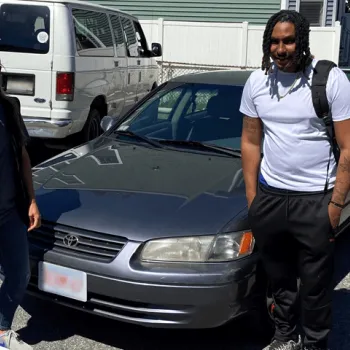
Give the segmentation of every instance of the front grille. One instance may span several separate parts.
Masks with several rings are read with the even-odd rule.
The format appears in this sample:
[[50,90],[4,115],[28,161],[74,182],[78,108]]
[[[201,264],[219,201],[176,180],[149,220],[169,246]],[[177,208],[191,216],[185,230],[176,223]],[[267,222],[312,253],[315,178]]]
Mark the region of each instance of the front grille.
[[127,242],[127,238],[99,233],[61,225],[44,222],[39,229],[29,232],[29,243],[44,251],[51,250],[65,255],[77,257],[92,261],[105,262],[110,262],[118,255]]

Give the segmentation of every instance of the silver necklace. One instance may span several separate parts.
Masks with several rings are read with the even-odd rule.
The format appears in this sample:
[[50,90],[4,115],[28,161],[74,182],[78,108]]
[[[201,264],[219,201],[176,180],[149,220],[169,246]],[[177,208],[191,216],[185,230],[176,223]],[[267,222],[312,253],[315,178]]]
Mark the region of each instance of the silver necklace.
[[294,87],[296,83],[300,77],[300,73],[298,73],[293,83],[285,94],[281,96],[279,92],[279,88],[277,83],[277,91],[279,100],[282,99],[288,95]]

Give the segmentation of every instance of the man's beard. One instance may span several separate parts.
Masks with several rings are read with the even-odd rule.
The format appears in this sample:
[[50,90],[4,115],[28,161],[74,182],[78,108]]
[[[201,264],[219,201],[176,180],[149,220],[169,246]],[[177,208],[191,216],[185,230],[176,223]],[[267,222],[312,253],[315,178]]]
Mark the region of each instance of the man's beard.
[[288,70],[296,64],[294,58],[293,60],[293,56],[287,54],[286,56],[274,56],[274,58],[275,60],[282,59],[287,61],[288,62],[284,65],[278,65],[276,62],[276,66],[277,64],[279,70],[283,71],[287,71]]

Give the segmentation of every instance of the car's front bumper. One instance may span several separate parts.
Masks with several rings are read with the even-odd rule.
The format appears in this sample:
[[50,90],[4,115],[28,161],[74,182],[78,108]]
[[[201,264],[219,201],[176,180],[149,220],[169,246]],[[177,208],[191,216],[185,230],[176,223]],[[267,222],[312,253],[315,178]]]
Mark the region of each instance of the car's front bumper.
[[[252,256],[243,260],[227,264],[193,264],[186,267],[182,266],[159,266],[143,265],[130,261],[130,257],[137,249],[138,244],[129,242],[114,261],[110,264],[94,263],[50,252],[46,253],[43,260],[60,265],[81,270],[87,272],[88,302],[79,302],[74,300],[43,292],[38,289],[37,267],[38,261],[37,257],[32,257],[32,276],[28,290],[28,294],[51,300],[78,309],[121,321],[152,327],[197,328],[210,328],[219,326],[234,318],[243,314],[251,309],[256,290],[256,256]],[[115,276],[111,277],[111,268],[118,265],[124,272],[115,272]]]

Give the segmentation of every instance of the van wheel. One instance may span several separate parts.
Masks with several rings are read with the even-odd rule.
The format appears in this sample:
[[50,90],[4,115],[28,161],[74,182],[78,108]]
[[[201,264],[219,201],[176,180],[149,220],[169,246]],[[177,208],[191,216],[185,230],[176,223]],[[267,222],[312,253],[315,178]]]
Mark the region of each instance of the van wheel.
[[92,140],[96,138],[102,134],[102,130],[100,125],[101,119],[101,115],[100,111],[94,108],[90,110],[87,120],[82,131],[82,136],[83,140],[81,141],[86,142]]

